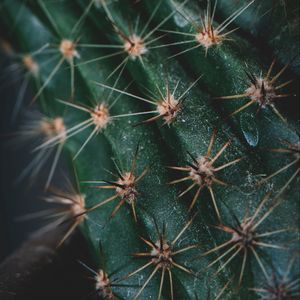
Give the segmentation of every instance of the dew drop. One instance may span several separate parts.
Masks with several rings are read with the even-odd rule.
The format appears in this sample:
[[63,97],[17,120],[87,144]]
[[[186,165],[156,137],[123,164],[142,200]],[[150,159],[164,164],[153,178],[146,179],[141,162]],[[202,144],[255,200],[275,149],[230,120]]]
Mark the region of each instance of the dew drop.
[[259,134],[255,119],[255,116],[252,114],[243,114],[240,119],[241,128],[244,136],[248,144],[253,147],[256,147],[259,141]]

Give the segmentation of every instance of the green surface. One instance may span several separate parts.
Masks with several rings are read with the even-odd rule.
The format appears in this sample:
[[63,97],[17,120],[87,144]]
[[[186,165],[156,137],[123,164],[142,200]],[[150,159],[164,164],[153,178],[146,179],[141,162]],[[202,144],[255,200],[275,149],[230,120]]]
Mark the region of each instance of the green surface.
[[[269,108],[263,109],[257,116],[255,107],[232,118],[225,118],[231,112],[238,108],[244,101],[223,102],[212,97],[243,93],[249,83],[244,71],[246,63],[253,72],[268,71],[267,59],[260,57],[260,48],[237,33],[232,34],[237,43],[226,42],[209,50],[206,57],[204,49],[200,48],[172,59],[167,58],[188,47],[184,46],[151,48],[143,57],[143,61],[129,60],[115,87],[145,98],[149,90],[155,94],[155,100],[160,98],[157,86],[165,93],[167,80],[172,92],[179,81],[175,96],[180,96],[203,74],[193,88],[186,94],[182,109],[173,124],[162,126],[162,120],[139,126],[134,125],[150,117],[150,115],[133,116],[116,119],[90,141],[74,162],[80,184],[80,192],[86,196],[87,207],[91,207],[113,195],[111,190],[90,188],[84,181],[115,180],[106,170],[115,172],[114,158],[122,171],[130,170],[137,146],[139,144],[136,172],[137,177],[148,166],[149,170],[137,186],[138,194],[136,208],[138,223],[135,222],[129,205],[125,204],[110,221],[109,217],[118,200],[91,212],[81,227],[91,245],[91,254],[100,268],[105,268],[108,273],[116,272],[112,278],[121,278],[146,263],[147,259],[133,258],[130,254],[148,250],[139,235],[156,242],[154,218],[161,229],[165,222],[168,240],[173,240],[192,216],[197,214],[192,224],[180,238],[178,248],[199,244],[196,248],[178,255],[177,262],[192,270],[196,275],[190,275],[176,268],[172,269],[175,299],[215,299],[228,283],[220,299],[260,299],[250,288],[262,287],[266,279],[253,254],[249,255],[241,287],[238,282],[243,256],[239,255],[216,276],[212,275],[223,265],[217,264],[206,270],[210,262],[217,258],[216,254],[200,257],[198,256],[227,240],[229,235],[213,227],[219,224],[208,189],[203,190],[193,210],[189,214],[188,209],[195,193],[195,188],[179,200],[178,195],[188,187],[191,182],[168,185],[170,181],[183,177],[185,173],[168,169],[167,166],[186,166],[186,161],[191,162],[188,152],[194,156],[205,155],[213,130],[218,128],[217,138],[212,151],[213,156],[231,138],[232,142],[215,164],[220,166],[237,158],[244,157],[242,161],[219,172],[216,177],[227,182],[228,186],[214,185],[213,188],[223,223],[227,225],[236,225],[235,216],[241,221],[247,212],[252,215],[263,197],[269,190],[273,193],[264,211],[275,201],[283,201],[259,227],[259,234],[279,229],[294,229],[266,238],[267,243],[285,245],[285,250],[257,247],[270,279],[273,272],[282,273],[298,248],[296,229],[299,219],[299,188],[296,183],[297,177],[282,194],[281,189],[296,170],[296,165],[258,187],[262,174],[271,174],[291,161],[291,157],[283,153],[272,153],[267,149],[283,147],[280,141],[285,140],[297,144],[299,140],[292,117],[290,124],[284,123]],[[13,43],[19,53],[32,52],[47,43],[58,43],[63,38],[73,39],[80,38],[79,44],[121,44],[120,40],[105,15],[105,10],[93,6],[77,31],[72,29],[89,3],[80,1],[30,1],[20,8],[20,1],[7,1],[2,8],[5,13],[3,22],[7,29],[14,24],[11,34]],[[106,79],[126,56],[118,56],[87,63],[91,59],[111,54],[117,49],[85,48],[78,46],[80,58],[75,60],[75,99],[70,99],[70,66],[65,62],[41,94],[41,110],[48,116],[63,115],[67,127],[87,119],[88,114],[59,103],[57,99],[93,106],[96,101],[107,101],[110,90],[102,85],[114,86],[119,70],[111,78]],[[153,1],[143,1],[139,4],[123,1],[114,1],[107,6],[115,24],[127,34],[131,24],[135,24],[139,14],[139,27],[143,28],[156,6]],[[112,116],[153,110],[153,106],[128,95],[122,95],[110,112]],[[113,287],[114,293],[123,299],[132,299],[149,275],[150,268],[121,283],[125,286]],[[67,140],[65,146],[73,157],[94,128],[90,128]],[[190,27],[179,14],[175,14],[163,25],[164,29],[190,32]],[[172,12],[174,6],[167,0],[162,2],[149,27],[148,32]],[[156,299],[159,291],[161,270],[159,271],[141,295],[139,299]],[[40,82],[45,82],[59,59],[59,54],[57,60],[43,65],[40,71]],[[169,34],[152,44],[157,46],[182,40],[180,35]],[[40,65],[55,55],[45,51],[35,57]],[[169,281],[167,275],[162,294],[164,299],[170,299]],[[298,275],[295,263],[289,275],[293,279]],[[188,8],[198,7],[197,2],[189,1]],[[110,103],[120,94],[116,91],[111,94]],[[156,31],[151,38],[158,37],[164,33]],[[219,256],[226,251],[219,250]]]

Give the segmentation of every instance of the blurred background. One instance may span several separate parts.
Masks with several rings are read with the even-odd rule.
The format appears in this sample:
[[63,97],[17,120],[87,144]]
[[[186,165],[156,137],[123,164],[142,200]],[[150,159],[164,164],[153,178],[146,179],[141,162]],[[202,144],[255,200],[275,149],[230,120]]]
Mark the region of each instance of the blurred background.
[[[32,214],[44,210],[48,205],[41,199],[45,194],[44,188],[49,168],[46,164],[39,176],[39,180],[33,182],[27,179],[20,180],[20,175],[33,159],[30,150],[30,143],[25,143],[17,136],[28,112],[36,109],[34,105],[29,105],[34,95],[30,83],[24,94],[23,105],[14,121],[12,117],[16,100],[22,88],[23,79],[15,69],[13,63],[5,53],[0,51],[0,167],[0,195],[1,206],[0,211],[0,300],[13,299],[45,299],[76,299],[80,300],[91,299],[93,288],[93,281],[88,279],[89,273],[86,274],[78,260],[88,263],[89,254],[83,237],[78,230],[67,244],[54,255],[46,252],[38,263],[44,267],[36,272],[36,262],[26,271],[30,275],[25,278],[18,278],[16,273],[23,268],[27,268],[25,260],[29,260],[25,253],[31,254],[31,245],[26,244],[19,250],[22,245],[45,225],[45,220],[40,218],[28,217]],[[58,165],[59,174],[53,180],[53,186],[57,185],[65,171],[63,158]],[[49,240],[44,242],[52,246],[56,233],[45,237]],[[5,38],[0,26],[0,40]],[[34,236],[32,240],[37,241],[39,247],[40,240]],[[24,258],[24,267],[21,263]],[[17,291],[18,296],[14,295]]]

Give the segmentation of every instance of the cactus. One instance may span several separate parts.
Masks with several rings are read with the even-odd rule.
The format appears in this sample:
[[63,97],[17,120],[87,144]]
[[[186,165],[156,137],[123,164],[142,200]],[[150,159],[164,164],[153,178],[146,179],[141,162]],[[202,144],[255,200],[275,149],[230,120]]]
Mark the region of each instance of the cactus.
[[[37,176],[46,158],[52,162],[44,188],[49,189],[60,155],[68,159],[70,176],[60,189],[52,188],[53,195],[45,199],[54,205],[53,212],[48,212],[54,219],[48,227],[65,226],[65,234],[58,246],[62,246],[78,227],[82,231],[90,247],[95,266],[88,266],[82,260],[82,273],[92,275],[94,282],[94,294],[103,299],[294,299],[299,296],[298,242],[297,238],[299,218],[299,141],[297,121],[292,110],[296,109],[295,86],[294,60],[281,59],[283,65],[273,59],[278,53],[276,45],[286,43],[282,33],[266,55],[258,42],[236,28],[236,24],[246,24],[253,9],[270,1],[230,1],[235,12],[229,16],[225,3],[189,1],[70,0],[62,1],[39,0],[33,1],[3,1],[1,23],[8,32],[1,44],[3,52],[24,71],[29,85],[38,84],[31,103],[36,103],[40,111],[20,128],[21,136],[29,136],[33,143],[34,161],[24,175]],[[288,20],[277,10],[273,17],[284,27]],[[289,47],[300,48],[289,38]],[[15,97],[18,105],[23,92]],[[293,4],[285,2],[286,10]],[[16,117],[22,116],[16,107]]]

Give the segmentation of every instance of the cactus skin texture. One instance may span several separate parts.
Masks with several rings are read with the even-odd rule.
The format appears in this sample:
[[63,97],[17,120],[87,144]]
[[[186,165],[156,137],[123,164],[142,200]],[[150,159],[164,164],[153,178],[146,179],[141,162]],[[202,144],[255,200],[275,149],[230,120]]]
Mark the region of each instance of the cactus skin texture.
[[[290,81],[297,76],[296,60],[287,59],[280,45],[288,46],[292,54],[300,50],[292,32],[286,41],[284,33],[274,31],[265,39],[268,49],[258,43],[263,22],[259,17],[263,12],[256,7],[272,8],[273,1],[222,1],[218,4],[194,1],[67,0],[63,1],[38,0],[34,1],[3,1],[1,23],[8,33],[6,39],[12,46],[2,42],[2,50],[26,70],[30,83],[38,82],[34,100],[42,113],[29,127],[39,144],[34,148],[37,169],[42,162],[42,156],[55,149],[46,187],[50,186],[58,157],[64,155],[70,162],[70,178],[63,188],[54,191],[47,201],[56,204],[53,214],[54,220],[50,226],[66,226],[66,235],[58,246],[66,242],[76,228],[80,228],[91,246],[91,255],[94,259],[94,266],[82,265],[82,281],[90,274],[95,282],[94,296],[100,299],[297,299],[299,295],[299,244],[298,240],[299,208],[299,182],[300,159],[297,121],[293,110],[297,109],[296,85]],[[281,28],[286,28],[295,5],[283,0],[287,13],[276,6],[272,21]],[[250,16],[258,13],[258,21]],[[244,29],[232,32],[238,26]]]

